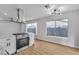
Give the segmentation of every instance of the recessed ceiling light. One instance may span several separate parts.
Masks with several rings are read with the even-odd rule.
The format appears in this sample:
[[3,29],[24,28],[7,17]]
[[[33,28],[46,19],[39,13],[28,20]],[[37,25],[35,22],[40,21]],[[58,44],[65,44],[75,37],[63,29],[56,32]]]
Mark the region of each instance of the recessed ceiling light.
[[4,13],[4,15],[9,15],[6,13]]

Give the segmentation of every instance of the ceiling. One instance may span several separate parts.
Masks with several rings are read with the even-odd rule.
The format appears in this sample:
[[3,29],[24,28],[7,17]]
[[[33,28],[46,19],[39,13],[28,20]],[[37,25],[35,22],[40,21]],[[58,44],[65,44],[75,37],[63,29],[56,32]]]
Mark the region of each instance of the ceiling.
[[[44,6],[46,5],[42,4],[0,4],[0,18],[9,17],[14,17],[12,18],[16,19],[17,13],[16,9],[18,8],[22,8],[24,11],[24,17],[26,21],[29,20],[36,19],[42,17],[48,16],[49,15],[47,11]],[[62,9],[61,10],[61,12],[66,12],[75,10],[79,9],[79,4],[74,4],[76,5],[72,4],[66,4],[68,5],[64,4],[51,4],[53,8],[53,9],[58,8]]]

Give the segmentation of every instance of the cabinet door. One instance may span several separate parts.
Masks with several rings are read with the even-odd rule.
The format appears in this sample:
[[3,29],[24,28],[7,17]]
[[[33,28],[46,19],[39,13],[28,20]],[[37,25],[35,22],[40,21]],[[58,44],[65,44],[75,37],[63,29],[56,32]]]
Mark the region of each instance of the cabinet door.
[[11,38],[12,39],[5,39],[9,41],[6,41],[6,48],[10,55],[11,54],[12,54],[16,52],[16,40]]
[[1,39],[0,42],[0,55],[7,55],[6,47],[6,43],[4,39]]

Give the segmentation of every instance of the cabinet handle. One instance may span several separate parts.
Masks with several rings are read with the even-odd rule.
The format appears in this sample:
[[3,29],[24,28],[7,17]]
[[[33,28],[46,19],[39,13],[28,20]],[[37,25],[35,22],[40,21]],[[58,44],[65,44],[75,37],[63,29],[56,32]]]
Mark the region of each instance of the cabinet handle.
[[8,45],[6,46],[10,46],[10,42],[6,44]]
[[10,47],[10,43],[9,41],[9,45]]
[[8,42],[6,45],[8,46]]

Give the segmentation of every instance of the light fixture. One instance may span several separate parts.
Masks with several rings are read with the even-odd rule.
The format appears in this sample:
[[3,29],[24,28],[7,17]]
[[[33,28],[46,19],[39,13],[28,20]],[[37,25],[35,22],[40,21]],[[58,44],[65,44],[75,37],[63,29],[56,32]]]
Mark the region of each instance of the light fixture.
[[[17,8],[16,11],[16,13],[17,11],[16,16],[17,14],[16,19],[12,17],[4,17],[8,20],[4,20],[0,19],[0,21],[6,21],[18,23],[26,23],[24,16],[24,12],[23,9],[19,8]],[[9,15],[5,12],[6,13],[2,12],[1,12],[2,14],[6,16],[7,15]]]
[[61,15],[61,9],[58,7],[57,9],[55,5],[46,4],[44,7],[47,9],[48,14],[52,15],[50,14],[57,15],[55,14]]
[[44,7],[48,9],[52,7],[48,4],[47,3]]
[[24,16],[23,18],[24,14],[23,16],[24,12],[23,9],[19,8],[17,8],[17,22],[23,22],[24,20]]

